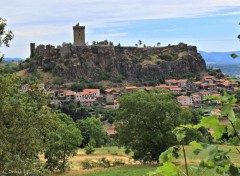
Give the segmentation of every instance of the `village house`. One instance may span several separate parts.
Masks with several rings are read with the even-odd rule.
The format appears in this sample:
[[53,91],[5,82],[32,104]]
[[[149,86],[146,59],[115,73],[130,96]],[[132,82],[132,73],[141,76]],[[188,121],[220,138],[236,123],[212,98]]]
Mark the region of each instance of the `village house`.
[[208,84],[208,89],[212,91],[215,90],[217,90],[217,84],[211,83],[212,84]]
[[65,95],[66,101],[75,101],[75,98],[76,92],[70,91],[72,90],[67,90],[66,92],[65,90]]
[[200,90],[201,88],[201,86],[202,82],[198,81],[197,82],[193,82],[191,85],[191,89],[194,90]]
[[196,93],[194,94],[192,94],[191,97],[193,104],[200,104],[202,101],[202,96],[200,94]]
[[[45,90],[45,84],[43,83],[39,83],[41,84],[36,84],[30,85],[34,87],[37,86],[38,89],[41,90]],[[23,85],[22,86],[22,90],[25,92],[29,90],[30,86],[29,84],[25,84]]]
[[178,86],[178,80],[174,79],[167,79],[169,80],[165,80],[165,84],[168,86]]
[[97,101],[94,99],[84,99],[80,100],[80,105],[82,106],[86,106],[91,107],[95,105],[93,104]]
[[206,83],[210,83],[210,84],[214,83],[215,77],[213,76],[203,76],[201,81]]
[[115,99],[116,101],[120,95],[120,90],[112,89],[106,89],[105,91],[105,95],[106,103],[109,104],[113,104]]
[[83,89],[83,92],[89,93],[90,95],[90,93],[94,95],[95,97],[100,96],[100,89]]
[[75,102],[81,102],[79,101],[83,99],[82,96],[81,92],[77,92],[75,95]]
[[209,91],[203,91],[198,93],[201,95],[202,100],[206,97],[211,95],[211,92]]
[[[164,88],[167,89],[169,87],[165,84],[161,84],[157,86],[155,86],[156,89],[160,89]],[[177,87],[177,86],[176,85],[176,87]]]
[[175,94],[181,94],[182,88],[173,86],[169,86],[168,89]]
[[178,86],[182,88],[188,88],[189,86],[189,81],[186,79],[181,79],[176,82],[178,82]]
[[133,93],[133,91],[137,90],[137,86],[126,86],[126,88],[125,86],[123,91],[127,93]]
[[229,85],[230,89],[234,90],[238,90],[238,83],[236,82],[229,82]]
[[177,96],[177,100],[182,106],[186,106],[193,105],[192,98],[189,96],[185,96],[183,95],[178,97]]
[[200,84],[200,89],[203,90],[208,90],[208,83],[204,83]]

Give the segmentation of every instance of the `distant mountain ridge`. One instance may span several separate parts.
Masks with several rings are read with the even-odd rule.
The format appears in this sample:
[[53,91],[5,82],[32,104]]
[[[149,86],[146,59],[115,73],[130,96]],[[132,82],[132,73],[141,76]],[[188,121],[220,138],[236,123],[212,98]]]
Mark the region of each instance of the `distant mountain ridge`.
[[17,62],[24,61],[24,59],[20,58],[4,58],[3,61],[8,62]]
[[207,65],[210,64],[240,64],[240,57],[239,59],[235,59],[231,58],[230,54],[231,55],[233,53],[240,55],[240,51],[223,52],[213,52],[197,51],[201,54],[205,61]]

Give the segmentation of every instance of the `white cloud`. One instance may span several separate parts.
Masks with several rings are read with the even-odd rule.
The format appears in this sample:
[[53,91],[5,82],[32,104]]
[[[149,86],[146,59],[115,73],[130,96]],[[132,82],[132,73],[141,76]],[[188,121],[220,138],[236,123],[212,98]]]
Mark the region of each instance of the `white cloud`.
[[[3,0],[0,7],[1,17],[8,19],[8,28],[13,30],[15,34],[15,43],[22,46],[22,43],[31,41],[42,42],[44,39],[47,42],[53,41],[55,42],[72,40],[72,26],[79,22],[82,24],[87,26],[87,34],[92,34],[101,38],[112,38],[123,37],[127,35],[128,32],[118,29],[130,24],[134,20],[162,19],[171,18],[189,18],[211,16],[215,14],[220,15],[235,15],[240,13],[236,8],[240,8],[240,0],[202,0],[198,1],[188,0],[131,0],[133,1],[125,0],[43,0],[39,1],[29,0]],[[102,27],[104,29],[113,28],[116,30],[107,33],[106,35],[98,32]],[[173,30],[176,28],[172,28],[168,30]]]

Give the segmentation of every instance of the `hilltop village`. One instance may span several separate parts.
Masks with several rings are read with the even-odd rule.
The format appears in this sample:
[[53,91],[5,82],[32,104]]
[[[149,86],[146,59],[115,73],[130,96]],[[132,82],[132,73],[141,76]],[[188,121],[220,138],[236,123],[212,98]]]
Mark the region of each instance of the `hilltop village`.
[[[109,88],[102,90],[95,88],[88,88],[84,89],[80,92],[76,92],[68,89],[55,89],[47,88],[44,83],[39,84],[39,88],[47,92],[52,99],[51,104],[56,107],[60,107],[65,103],[72,102],[80,106],[90,107],[99,106],[110,108],[119,108],[118,97],[126,93],[131,93],[137,90],[167,89],[176,95],[177,102],[184,108],[192,107],[195,108],[200,108],[210,104],[219,103],[215,101],[205,101],[204,97],[211,95],[220,96],[224,89],[234,91],[238,89],[238,83],[227,80],[223,78],[219,79],[213,76],[202,76],[195,82],[188,79],[180,79],[183,72],[183,78],[187,75],[205,75],[201,73],[206,73],[206,63],[197,50],[195,46],[191,46],[181,43],[177,46],[157,47],[145,47],[141,48],[135,47],[122,47],[118,46],[114,47],[112,42],[105,41],[101,42],[93,42],[92,46],[87,46],[85,40],[85,27],[78,24],[73,27],[73,36],[74,40],[73,45],[64,45],[56,48],[50,45],[40,45],[36,47],[34,42],[30,44],[31,57],[30,61],[34,61],[37,66],[62,78],[71,82],[76,82],[80,80],[97,81],[105,80],[121,82],[124,79],[134,86],[129,86],[114,88]],[[154,83],[156,86],[143,86],[139,87],[134,85],[148,85],[149,82]],[[30,87],[27,83],[23,88],[24,92]],[[156,85],[160,80],[166,84]],[[176,79],[168,79],[169,76]]]
[[[195,108],[203,107],[206,105],[219,103],[212,100],[210,101],[205,101],[204,97],[212,95],[215,96],[220,96],[223,90],[229,90],[233,91],[238,90],[238,82],[233,82],[223,79],[218,79],[213,76],[202,76],[201,80],[193,82],[187,79],[169,79],[165,80],[165,84],[161,84],[154,87],[148,86],[146,87],[128,86],[120,88],[106,88],[102,94],[99,89],[85,89],[81,92],[75,92],[71,90],[66,90],[46,89],[45,84],[43,83],[39,84],[39,89],[46,91],[52,99],[51,104],[55,106],[60,106],[67,102],[73,102],[81,106],[93,107],[94,106],[100,106],[112,108],[119,108],[118,97],[126,93],[131,93],[137,90],[142,90],[149,91],[153,89],[167,89],[176,95],[176,99],[183,109],[184,108],[192,107]],[[29,90],[28,89],[30,85],[26,84],[21,88],[25,91]]]

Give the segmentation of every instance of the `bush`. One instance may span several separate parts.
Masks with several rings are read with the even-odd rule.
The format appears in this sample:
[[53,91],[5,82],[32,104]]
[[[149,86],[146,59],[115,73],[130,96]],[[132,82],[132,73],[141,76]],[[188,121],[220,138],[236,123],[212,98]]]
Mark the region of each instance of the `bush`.
[[94,161],[87,159],[81,162],[81,164],[84,170],[85,169],[90,169],[98,167],[108,168],[109,167],[113,167],[125,165],[125,162],[124,161],[120,159],[116,159],[111,163],[112,162],[104,157],[100,159],[99,159],[96,161]]
[[55,64],[53,63],[47,63],[43,65],[43,71],[47,72],[48,71],[52,71],[55,66]]
[[100,159],[98,159],[98,164],[101,168],[102,167],[106,168],[111,166],[111,161],[107,159],[104,157]]
[[112,164],[113,167],[117,166],[121,166],[126,164],[125,163],[123,160],[119,159],[115,159]]
[[94,145],[88,144],[86,148],[85,147],[85,152],[87,155],[92,154],[95,150],[93,146]]
[[162,59],[166,61],[170,61],[174,60],[174,56],[171,54],[169,53],[164,54],[162,55]]
[[96,167],[96,166],[95,162],[92,161],[88,159],[87,159],[83,161],[82,160],[81,164],[84,170],[85,169],[91,169],[95,167]]
[[59,85],[63,84],[64,81],[63,78],[59,77],[54,77],[53,82],[54,84]]

